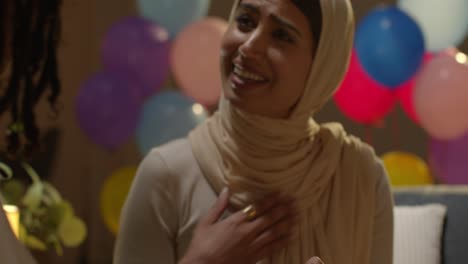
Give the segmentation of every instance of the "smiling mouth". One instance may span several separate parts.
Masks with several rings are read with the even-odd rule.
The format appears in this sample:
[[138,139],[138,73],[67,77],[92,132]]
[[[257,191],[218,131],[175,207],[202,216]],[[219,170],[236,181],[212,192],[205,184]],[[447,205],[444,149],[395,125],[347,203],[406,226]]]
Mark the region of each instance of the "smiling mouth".
[[239,77],[245,80],[250,81],[263,82],[267,79],[259,75],[248,71],[237,65],[234,65],[234,74],[235,74]]
[[234,68],[231,74],[231,78],[230,79],[232,84],[234,88],[253,88],[257,86],[258,84],[262,84],[267,83],[268,79],[264,77],[250,71],[234,63],[233,68]]

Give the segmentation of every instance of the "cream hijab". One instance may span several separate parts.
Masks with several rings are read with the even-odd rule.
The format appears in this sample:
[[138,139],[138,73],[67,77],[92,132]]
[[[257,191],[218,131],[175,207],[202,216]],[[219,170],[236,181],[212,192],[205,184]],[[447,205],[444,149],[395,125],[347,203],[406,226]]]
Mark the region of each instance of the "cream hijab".
[[[369,263],[374,209],[374,188],[375,159],[372,150],[355,138],[347,136],[340,124],[319,125],[310,117],[330,99],[342,80],[347,68],[353,43],[354,19],[350,0],[315,0],[321,3],[323,21],[322,34],[304,93],[291,115],[288,119],[273,119],[246,113],[234,107],[225,98],[221,99],[219,111],[204,123],[190,133],[189,138],[196,159],[205,177],[214,190],[219,193],[227,185],[233,193],[232,203],[239,208],[248,205],[266,193],[277,191],[291,195],[297,198],[301,214],[297,239],[286,248],[261,263],[296,264],[304,264],[311,256],[319,256],[328,264],[358,263],[363,264]],[[238,5],[240,0],[235,0],[230,22]]]

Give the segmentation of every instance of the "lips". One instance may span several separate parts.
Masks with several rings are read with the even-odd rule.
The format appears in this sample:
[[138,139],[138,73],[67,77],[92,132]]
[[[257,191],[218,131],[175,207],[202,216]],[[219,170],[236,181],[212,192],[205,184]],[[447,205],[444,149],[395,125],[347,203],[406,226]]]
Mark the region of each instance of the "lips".
[[235,74],[239,77],[248,81],[254,81],[261,82],[266,81],[266,78],[265,78],[260,75],[246,69],[238,65],[234,65],[234,74]]
[[253,88],[258,87],[258,85],[266,83],[268,79],[260,74],[248,69],[244,66],[242,66],[238,64],[234,64],[230,79],[232,84],[234,88]]

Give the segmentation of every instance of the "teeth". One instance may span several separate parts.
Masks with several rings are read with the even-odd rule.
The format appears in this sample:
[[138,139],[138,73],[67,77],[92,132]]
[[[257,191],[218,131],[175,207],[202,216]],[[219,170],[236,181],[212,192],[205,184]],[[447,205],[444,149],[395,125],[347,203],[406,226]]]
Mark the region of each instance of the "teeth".
[[244,70],[237,66],[235,66],[234,70],[235,74],[239,75],[241,77],[252,80],[257,81],[264,81],[265,79],[260,76],[250,72]]

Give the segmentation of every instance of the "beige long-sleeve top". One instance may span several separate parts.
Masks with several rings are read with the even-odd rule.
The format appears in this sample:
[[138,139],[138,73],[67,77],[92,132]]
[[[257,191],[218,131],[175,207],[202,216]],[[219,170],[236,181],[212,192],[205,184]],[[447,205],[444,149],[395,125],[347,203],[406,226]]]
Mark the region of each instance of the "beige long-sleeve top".
[[[199,218],[207,213],[217,198],[215,194],[203,176],[193,154],[188,140],[181,139],[155,149],[148,154],[141,164],[122,212],[119,232],[114,253],[114,264],[139,264],[148,263],[175,264],[183,257],[191,240],[193,231]],[[377,183],[374,190],[377,194],[375,221],[373,233],[373,245],[371,259],[371,264],[392,264],[393,232],[393,202],[386,174],[381,163],[376,161],[376,166],[380,166]]]

